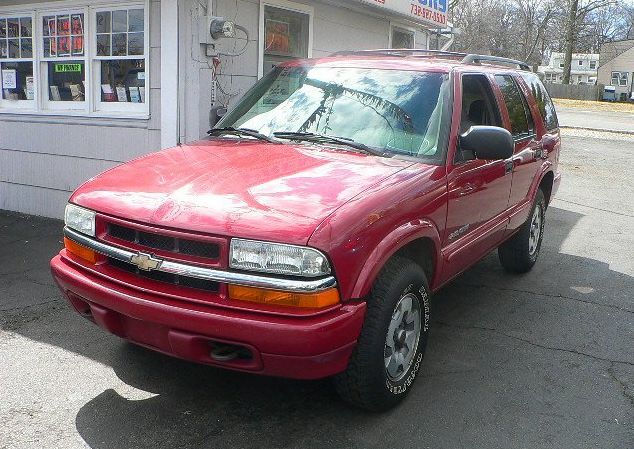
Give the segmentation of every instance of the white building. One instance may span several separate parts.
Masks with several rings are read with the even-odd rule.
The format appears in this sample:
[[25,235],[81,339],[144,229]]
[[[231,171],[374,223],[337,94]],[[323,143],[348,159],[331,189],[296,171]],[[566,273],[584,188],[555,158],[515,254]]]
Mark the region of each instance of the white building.
[[[570,84],[587,84],[594,85],[597,81],[599,61],[599,54],[592,54],[574,53],[572,56]],[[543,74],[545,82],[553,83],[562,83],[563,79],[564,60],[565,56],[564,53],[559,53],[555,52],[551,54],[548,65],[538,67],[538,73]]]
[[[446,27],[448,0],[41,0],[0,0],[0,65],[2,81],[0,92],[0,209],[60,218],[70,193],[89,177],[130,159],[180,143],[197,140],[207,134],[210,111],[219,105],[230,106],[275,64],[293,58],[320,57],[344,50],[397,47],[428,48],[432,30]],[[222,16],[242,26],[235,38],[222,39],[215,47],[207,44],[209,32],[206,16]]]

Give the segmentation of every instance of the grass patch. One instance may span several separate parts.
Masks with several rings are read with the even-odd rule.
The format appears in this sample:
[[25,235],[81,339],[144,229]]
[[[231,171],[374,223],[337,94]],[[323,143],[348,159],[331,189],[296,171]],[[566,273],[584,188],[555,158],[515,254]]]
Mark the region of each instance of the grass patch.
[[593,101],[576,100],[564,99],[552,99],[557,107],[566,107],[594,111],[604,111],[619,112],[634,113],[634,103],[617,103]]

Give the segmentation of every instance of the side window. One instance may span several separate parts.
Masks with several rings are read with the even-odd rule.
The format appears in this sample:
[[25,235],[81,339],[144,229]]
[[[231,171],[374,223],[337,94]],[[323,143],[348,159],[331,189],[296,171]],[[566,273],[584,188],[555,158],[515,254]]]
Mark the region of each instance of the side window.
[[499,112],[491,86],[487,77],[483,75],[472,75],[468,74],[462,76],[462,108],[460,132],[465,133],[472,126],[482,125],[493,126],[502,126]]
[[536,101],[546,129],[551,131],[559,127],[558,121],[554,105],[545,87],[536,75],[532,73],[522,73],[521,75],[529,86]]
[[508,111],[512,129],[511,132],[514,137],[524,137],[531,134],[533,126],[532,119],[529,122],[530,112],[527,106],[525,98],[511,75],[496,75],[495,79],[503,95]]

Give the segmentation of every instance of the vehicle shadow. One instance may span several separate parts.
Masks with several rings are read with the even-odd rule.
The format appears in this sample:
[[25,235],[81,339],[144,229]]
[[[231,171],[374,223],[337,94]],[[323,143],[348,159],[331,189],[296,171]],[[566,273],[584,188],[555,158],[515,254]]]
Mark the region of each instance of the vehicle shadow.
[[[101,337],[101,330],[76,316],[67,321],[69,328],[53,333],[42,328],[58,326],[52,321],[61,315],[54,310],[37,325],[0,325],[29,338],[60,347],[110,366],[124,385],[104,391],[80,407],[75,422],[78,433],[92,449],[130,448],[313,447],[388,447],[391,431],[405,432],[414,442],[424,437],[443,442],[435,447],[459,447],[461,439],[471,434],[475,440],[488,432],[495,434],[515,425],[499,414],[489,417],[491,409],[500,411],[526,393],[505,391],[529,384],[533,390],[552,389],[552,384],[543,388],[544,380],[525,376],[529,366],[534,370],[547,355],[527,351],[542,351],[521,343],[525,340],[610,360],[620,360],[634,355],[631,351],[632,331],[626,321],[613,318],[615,312],[634,309],[627,292],[634,292],[634,278],[611,270],[606,263],[561,253],[559,248],[583,215],[552,207],[548,212],[549,226],[539,262],[532,272],[518,277],[504,273],[493,253],[434,296],[432,334],[419,383],[403,406],[383,414],[371,414],[346,406],[337,397],[329,380],[297,381],[231,372],[178,360],[124,342],[112,336]],[[459,433],[448,424],[476,415],[482,418]],[[613,334],[601,332],[608,326],[627,335],[623,344],[615,344]],[[595,334],[580,336],[569,330],[592,323]],[[495,391],[487,393],[481,381],[498,382]],[[562,406],[569,407],[566,400],[574,391],[560,391]],[[406,446],[407,438],[391,447]],[[430,426],[421,432],[420,423]],[[484,395],[474,402],[472,395]]]

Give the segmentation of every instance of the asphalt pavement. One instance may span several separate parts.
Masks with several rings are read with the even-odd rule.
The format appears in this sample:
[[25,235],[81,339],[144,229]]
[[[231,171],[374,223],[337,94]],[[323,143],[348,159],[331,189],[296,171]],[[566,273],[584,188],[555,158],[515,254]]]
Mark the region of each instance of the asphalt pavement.
[[504,273],[493,253],[435,296],[430,341],[421,374],[409,397],[400,407],[384,414],[370,414],[348,407],[337,398],[328,380],[303,382],[241,374],[188,363],[127,344],[71,312],[49,276],[48,260],[61,246],[61,222],[0,212],[0,448],[97,448],[101,449],[164,448],[379,448],[486,449],[499,448],[634,449],[634,181],[630,167],[634,166],[634,136],[567,130],[561,160],[564,177],[561,189],[548,211],[545,240],[538,263],[530,274],[515,276]]

